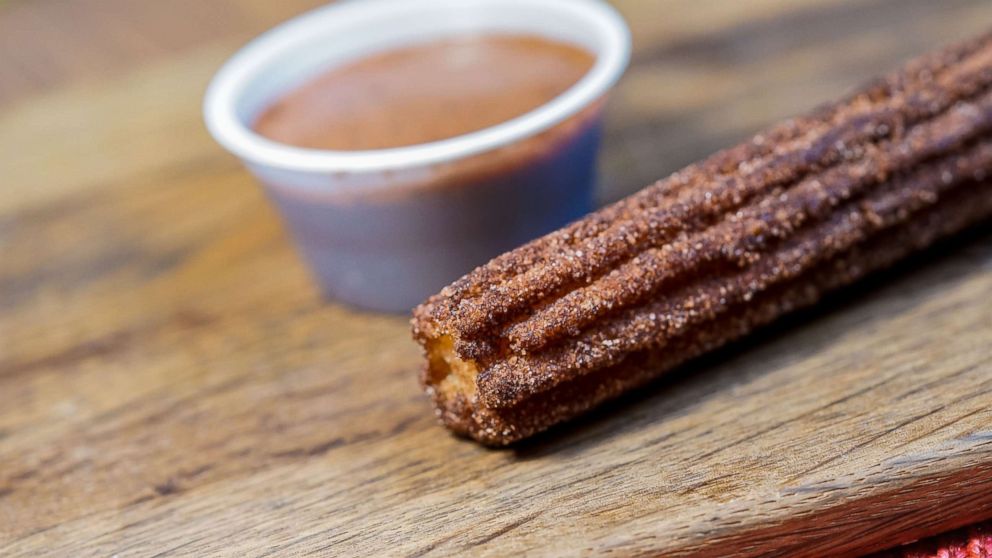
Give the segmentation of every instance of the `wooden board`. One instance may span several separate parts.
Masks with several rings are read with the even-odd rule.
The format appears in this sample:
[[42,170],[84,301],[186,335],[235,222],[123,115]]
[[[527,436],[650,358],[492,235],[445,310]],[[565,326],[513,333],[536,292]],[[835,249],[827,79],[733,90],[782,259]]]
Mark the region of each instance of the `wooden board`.
[[[243,0],[169,2],[183,18],[152,3],[118,0],[11,0],[0,5],[0,449],[0,556],[604,554],[851,556],[992,516],[992,229],[983,227],[721,353],[700,360],[650,389],[511,450],[492,451],[449,436],[435,421],[414,380],[420,361],[403,317],[358,313],[320,300],[267,203],[247,174],[204,133],[198,112],[203,88],[218,64],[251,35],[315,2]],[[604,199],[613,199],[780,117],[809,108],[913,53],[991,26],[992,8],[985,0],[804,0],[647,2],[619,1],[635,31],[634,65],[612,102],[603,164]]]

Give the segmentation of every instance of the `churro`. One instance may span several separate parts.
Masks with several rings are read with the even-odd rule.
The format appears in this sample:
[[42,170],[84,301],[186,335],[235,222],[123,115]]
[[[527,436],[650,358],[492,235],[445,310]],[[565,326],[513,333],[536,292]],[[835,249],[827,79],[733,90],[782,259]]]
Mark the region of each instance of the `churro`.
[[738,338],[792,310],[813,304],[826,292],[841,287],[992,214],[992,38],[991,34],[917,59],[841,101],[773,127],[564,228],[492,260],[442,290],[414,311],[413,336],[423,345],[428,361],[421,379],[443,422],[452,429],[490,445],[504,445],[531,435],[650,381],[686,360]]

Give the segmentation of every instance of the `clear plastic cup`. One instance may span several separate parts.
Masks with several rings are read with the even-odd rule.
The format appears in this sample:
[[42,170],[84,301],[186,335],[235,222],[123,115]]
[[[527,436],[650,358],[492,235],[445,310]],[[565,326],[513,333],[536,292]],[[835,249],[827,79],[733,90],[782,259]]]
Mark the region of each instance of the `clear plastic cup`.
[[[570,222],[592,209],[603,99],[626,67],[630,48],[629,31],[617,11],[599,0],[365,0],[337,3],[308,12],[265,33],[236,53],[218,72],[205,95],[204,114],[208,129],[220,144],[236,155],[265,187],[326,295],[366,309],[405,312],[451,281],[498,254]],[[332,67],[381,51],[453,36],[488,33],[536,35],[582,47],[597,57],[592,68],[580,81],[550,102],[526,114],[482,130],[444,140],[406,147],[365,151],[335,151],[306,149],[274,142],[252,131],[256,116],[285,93]]]

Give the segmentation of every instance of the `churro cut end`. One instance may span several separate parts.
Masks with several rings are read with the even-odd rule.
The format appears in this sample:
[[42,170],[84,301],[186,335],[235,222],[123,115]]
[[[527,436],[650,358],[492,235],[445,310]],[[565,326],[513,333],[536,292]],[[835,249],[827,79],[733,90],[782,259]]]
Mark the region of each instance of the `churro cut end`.
[[444,399],[453,400],[459,395],[463,396],[467,400],[474,396],[476,389],[476,380],[478,373],[478,365],[472,360],[464,359],[458,356],[454,349],[454,339],[449,335],[442,335],[428,344],[428,358],[429,364],[427,378],[427,384],[435,389]]

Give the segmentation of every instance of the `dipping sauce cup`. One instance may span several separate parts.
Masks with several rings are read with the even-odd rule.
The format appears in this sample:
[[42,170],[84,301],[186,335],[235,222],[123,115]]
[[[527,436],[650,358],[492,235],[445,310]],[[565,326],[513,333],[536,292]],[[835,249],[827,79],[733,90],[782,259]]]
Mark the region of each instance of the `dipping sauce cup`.
[[[627,65],[630,47],[629,29],[613,8],[597,0],[365,0],[333,4],[304,14],[260,36],[234,55],[215,76],[205,96],[204,111],[207,127],[219,143],[236,155],[265,187],[325,295],[365,309],[405,312],[455,279],[498,254],[569,223],[592,209],[603,100]],[[534,110],[491,127],[430,143],[369,151],[337,151],[302,148],[272,141],[256,133],[251,126],[264,110],[288,92],[332,68],[377,53],[434,40],[478,34],[531,35],[580,47],[596,57],[591,69],[564,93]]]

